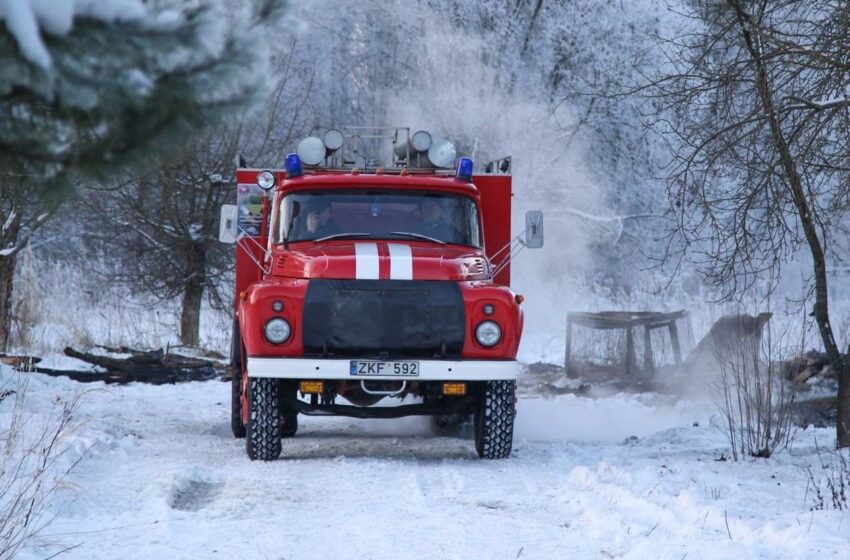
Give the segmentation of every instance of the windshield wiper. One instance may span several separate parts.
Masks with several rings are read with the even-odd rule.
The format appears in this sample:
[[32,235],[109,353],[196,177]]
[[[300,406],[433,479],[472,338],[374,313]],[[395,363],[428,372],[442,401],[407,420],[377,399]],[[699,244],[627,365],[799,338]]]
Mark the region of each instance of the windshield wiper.
[[402,232],[394,231],[389,233],[393,235],[405,236],[428,241],[439,244],[444,245],[448,244],[445,241],[432,237],[422,234],[411,232]]
[[345,232],[347,233],[339,233],[330,235],[315,239],[312,241],[315,243],[333,239],[349,237],[371,237],[374,235],[370,233],[356,233],[358,232],[351,233]]

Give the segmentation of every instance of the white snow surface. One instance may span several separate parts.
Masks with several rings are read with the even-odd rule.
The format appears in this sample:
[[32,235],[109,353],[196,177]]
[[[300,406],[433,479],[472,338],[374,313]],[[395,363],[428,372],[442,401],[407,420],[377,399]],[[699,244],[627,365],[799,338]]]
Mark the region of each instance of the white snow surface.
[[[848,513],[810,510],[804,466],[815,462],[813,441],[832,442],[832,430],[806,430],[793,448],[769,460],[717,461],[727,451],[723,436],[707,419],[712,410],[703,403],[621,394],[599,399],[574,397],[519,398],[515,450],[510,460],[478,461],[469,438],[435,437],[427,419],[378,420],[302,417],[298,436],[285,440],[283,459],[269,463],[248,461],[242,440],[232,439],[229,426],[229,384],[216,381],[165,386],[132,385],[124,386],[82,385],[68,380],[33,376],[24,406],[31,414],[46,414],[55,401],[86,390],[71,444],[73,455],[86,454],[60,498],[50,505],[57,518],[45,533],[49,541],[78,546],[61,557],[84,559],[234,558],[502,559],[623,558],[631,559],[846,558]],[[29,549],[21,558],[43,558],[56,548]],[[9,398],[0,405],[0,419],[5,419],[11,406]]]

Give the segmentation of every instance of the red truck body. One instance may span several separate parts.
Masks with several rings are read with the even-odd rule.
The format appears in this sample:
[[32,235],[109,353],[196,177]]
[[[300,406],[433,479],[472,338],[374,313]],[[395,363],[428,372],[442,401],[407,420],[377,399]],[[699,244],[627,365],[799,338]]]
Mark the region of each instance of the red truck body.
[[[253,458],[270,459],[262,441],[276,439],[273,433],[259,429],[257,408],[274,396],[273,418],[282,417],[280,431],[287,436],[287,422],[297,422],[297,414],[341,414],[359,417],[393,417],[412,414],[476,416],[476,446],[482,457],[496,458],[510,452],[510,438],[502,433],[498,442],[488,435],[486,412],[493,398],[502,398],[502,413],[509,408],[512,431],[514,393],[518,367],[515,361],[523,327],[522,298],[509,289],[511,229],[511,175],[477,175],[464,180],[444,172],[396,170],[392,173],[378,169],[369,174],[352,170],[312,170],[291,178],[282,170],[273,171],[275,184],[263,197],[261,218],[254,236],[242,235],[236,245],[236,287],[233,347],[234,387],[234,434],[248,436],[248,453]],[[342,193],[355,198],[386,192],[458,199],[477,209],[473,229],[480,232],[480,243],[459,244],[437,240],[350,233],[304,240],[282,233],[284,200],[289,197]],[[370,408],[381,397],[411,395],[421,397],[422,404]],[[261,169],[238,169],[236,186],[243,192],[257,184]],[[338,211],[337,220],[347,232],[361,231],[363,218]],[[268,335],[268,324],[286,322],[286,339],[281,342]],[[485,324],[497,325],[498,340],[485,342],[478,330]],[[409,229],[404,215],[382,218],[399,222],[389,229]],[[339,404],[339,396],[354,404]]]

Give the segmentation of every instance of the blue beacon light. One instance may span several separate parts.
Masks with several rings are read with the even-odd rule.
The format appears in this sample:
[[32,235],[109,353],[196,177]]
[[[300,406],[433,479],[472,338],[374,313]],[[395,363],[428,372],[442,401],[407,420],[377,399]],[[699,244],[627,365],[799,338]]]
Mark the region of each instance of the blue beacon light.
[[466,157],[461,157],[458,162],[456,174],[456,179],[462,180],[467,182],[471,181],[473,173],[473,159]]
[[300,156],[296,153],[286,155],[285,162],[286,179],[299,177],[303,175],[303,168]]

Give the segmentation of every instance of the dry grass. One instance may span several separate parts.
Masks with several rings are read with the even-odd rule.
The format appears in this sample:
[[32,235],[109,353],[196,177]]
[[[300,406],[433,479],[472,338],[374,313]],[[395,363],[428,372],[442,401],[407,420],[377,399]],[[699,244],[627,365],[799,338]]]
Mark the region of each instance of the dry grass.
[[850,455],[847,450],[824,450],[818,446],[817,451],[819,463],[814,472],[811,466],[807,466],[808,482],[806,492],[806,499],[811,501],[811,510],[830,510],[845,511],[850,509]]
[[46,415],[29,414],[25,405],[28,395],[28,374],[20,374],[5,380],[1,394],[3,398],[3,424],[0,428],[0,560],[11,559],[25,549],[37,546],[48,550],[67,550],[67,545],[51,541],[44,537],[44,531],[56,517],[55,504],[59,492],[67,486],[67,478],[85,454],[71,456],[70,437],[74,430],[73,413],[78,406],[82,393],[68,400],[53,399],[51,411]]

